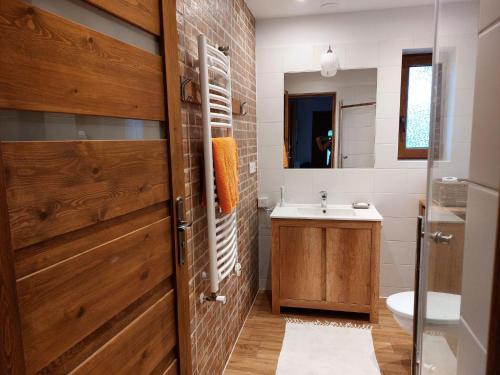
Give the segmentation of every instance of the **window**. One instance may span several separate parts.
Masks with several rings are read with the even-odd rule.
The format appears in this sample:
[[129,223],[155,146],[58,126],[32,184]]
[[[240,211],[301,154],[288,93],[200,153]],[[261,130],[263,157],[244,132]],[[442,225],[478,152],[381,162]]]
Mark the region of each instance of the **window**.
[[429,145],[430,114],[431,108],[432,66],[432,53],[424,53],[422,54],[403,54],[402,65],[399,134],[398,159],[426,159]]

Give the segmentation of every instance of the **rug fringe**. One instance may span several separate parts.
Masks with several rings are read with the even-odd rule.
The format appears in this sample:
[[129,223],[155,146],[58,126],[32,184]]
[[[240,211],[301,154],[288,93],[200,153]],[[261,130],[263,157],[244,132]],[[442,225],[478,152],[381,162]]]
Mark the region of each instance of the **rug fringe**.
[[325,320],[318,320],[320,319],[312,320],[306,320],[299,317],[287,315],[282,315],[282,318],[288,323],[304,324],[305,325],[328,326],[346,328],[353,328],[367,330],[372,330],[372,325],[364,323],[340,322]]

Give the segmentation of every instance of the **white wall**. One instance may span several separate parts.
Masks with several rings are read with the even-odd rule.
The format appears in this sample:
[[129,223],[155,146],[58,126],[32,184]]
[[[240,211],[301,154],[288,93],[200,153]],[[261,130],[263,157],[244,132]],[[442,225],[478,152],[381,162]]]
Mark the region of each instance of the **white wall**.
[[[258,132],[259,196],[268,196],[271,204],[277,203],[280,186],[285,185],[288,200],[294,202],[319,202],[319,190],[328,190],[330,203],[350,203],[355,200],[364,200],[374,203],[384,217],[381,250],[381,295],[386,296],[399,291],[411,289],[413,284],[416,221],[418,202],[425,192],[426,161],[397,161],[397,148],[401,61],[403,49],[432,48],[434,7],[411,8],[279,19],[266,19],[257,22],[257,120]],[[338,55],[342,69],[377,68],[377,89],[375,163],[375,169],[307,170],[282,168],[283,126],[283,93],[285,72],[318,71],[320,58],[330,43]],[[472,3],[449,4],[451,16],[442,23],[442,33],[456,41],[477,34],[477,11]],[[260,288],[268,288],[270,237],[268,222],[261,213],[259,240]],[[457,99],[459,105],[467,107],[467,92],[463,91]],[[469,43],[468,53],[474,54],[475,48]]]

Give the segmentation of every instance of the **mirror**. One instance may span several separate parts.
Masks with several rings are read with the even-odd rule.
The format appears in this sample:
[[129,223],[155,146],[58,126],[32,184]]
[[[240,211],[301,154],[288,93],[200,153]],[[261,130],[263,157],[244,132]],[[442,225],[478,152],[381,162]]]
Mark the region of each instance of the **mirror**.
[[374,163],[376,90],[377,86],[377,69],[340,70],[334,77],[325,78],[318,72],[284,73],[284,148],[283,163],[285,168],[374,168]]

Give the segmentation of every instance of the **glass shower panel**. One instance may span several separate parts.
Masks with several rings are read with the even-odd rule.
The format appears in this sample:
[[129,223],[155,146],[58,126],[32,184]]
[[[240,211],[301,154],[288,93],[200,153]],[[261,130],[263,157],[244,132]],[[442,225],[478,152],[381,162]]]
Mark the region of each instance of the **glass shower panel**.
[[[415,116],[430,116],[431,122],[430,130],[427,191],[423,245],[420,266],[420,273],[417,330],[417,374],[457,375],[457,354],[459,350],[460,307],[462,287],[462,270],[469,170],[469,160],[474,84],[475,60],[478,36],[477,23],[480,3],[476,0],[460,3],[454,3],[438,0],[436,4],[436,31],[433,58],[432,100],[430,115],[424,110],[417,110]],[[415,72],[415,80],[421,80],[422,90],[425,85],[427,72]],[[423,144],[424,140],[414,139],[409,135],[411,144]],[[415,99],[418,108],[424,108],[427,104]]]

